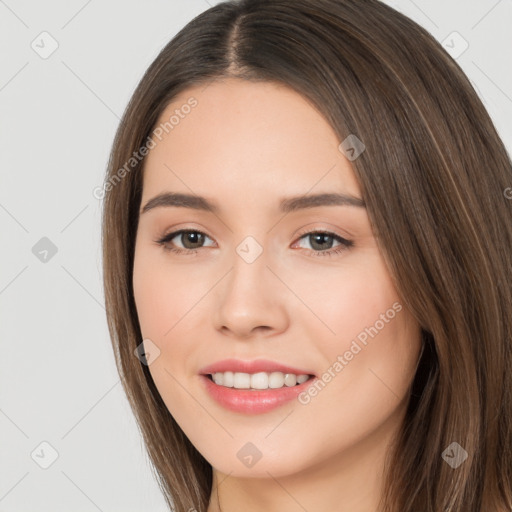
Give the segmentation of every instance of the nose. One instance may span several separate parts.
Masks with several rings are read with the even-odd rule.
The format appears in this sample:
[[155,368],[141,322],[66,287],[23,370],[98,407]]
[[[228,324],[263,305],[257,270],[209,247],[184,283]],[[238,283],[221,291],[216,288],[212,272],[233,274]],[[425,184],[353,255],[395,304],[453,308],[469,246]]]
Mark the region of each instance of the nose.
[[215,299],[214,325],[217,330],[236,339],[246,339],[256,336],[269,337],[286,330],[289,324],[289,317],[285,301],[289,299],[289,292],[283,284],[267,266],[268,262],[264,252],[252,263],[247,262],[236,253],[234,257],[232,269],[219,285]]

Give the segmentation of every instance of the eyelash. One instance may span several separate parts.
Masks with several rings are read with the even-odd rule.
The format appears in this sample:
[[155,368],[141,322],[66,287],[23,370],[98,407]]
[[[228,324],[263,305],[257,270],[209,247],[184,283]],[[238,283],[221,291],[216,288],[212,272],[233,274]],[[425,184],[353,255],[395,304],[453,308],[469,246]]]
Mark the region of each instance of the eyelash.
[[[331,236],[341,244],[337,247],[338,248],[321,251],[308,250],[315,256],[320,256],[320,257],[336,255],[345,251],[354,245],[353,241],[344,238],[332,232],[321,230],[313,230],[300,234],[298,240],[308,235],[317,234],[321,234]],[[173,247],[169,247],[165,245],[178,235],[185,233],[197,233],[209,238],[210,238],[207,234],[199,230],[185,229],[180,229],[182,230],[175,231],[168,234],[155,242],[159,245],[162,246],[164,250],[176,254],[182,254],[186,253],[189,255],[196,254],[199,249],[185,249]]]

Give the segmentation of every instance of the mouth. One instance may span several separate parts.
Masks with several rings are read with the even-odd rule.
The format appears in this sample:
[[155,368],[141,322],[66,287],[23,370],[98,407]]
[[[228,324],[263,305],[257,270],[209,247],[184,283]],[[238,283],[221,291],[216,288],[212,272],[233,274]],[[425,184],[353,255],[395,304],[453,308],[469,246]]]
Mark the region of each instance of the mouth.
[[241,390],[245,390],[258,391],[263,390],[289,388],[300,385],[315,377],[311,374],[302,374],[286,373],[278,371],[274,372],[263,372],[251,373],[226,371],[224,372],[217,372],[206,374],[206,377],[212,382],[219,386]]
[[[285,385],[274,388],[268,387],[264,388],[242,387],[229,387],[224,384],[214,383],[215,374],[200,375],[205,392],[221,407],[230,411],[247,415],[251,415],[265,413],[282,406],[294,400],[312,384],[317,379],[313,375],[302,374],[307,379],[300,383],[296,382],[292,385]],[[236,377],[236,372],[233,377],[234,381],[239,378],[242,383],[241,385],[247,386],[247,377]],[[264,379],[256,374],[244,374],[256,379]],[[269,383],[275,378],[277,383],[277,376],[275,377],[269,377]],[[288,384],[293,382],[291,377],[288,377]],[[227,372],[223,372],[222,379]],[[295,374],[292,379],[296,380]],[[230,378],[228,374],[228,384]],[[286,374],[285,377],[291,374]]]
[[202,369],[199,375],[204,390],[218,405],[227,410],[243,414],[261,414],[282,406],[296,399],[300,393],[304,392],[316,379],[316,375],[307,370],[296,368],[271,361],[263,360],[244,361],[236,359],[230,359],[215,363]]

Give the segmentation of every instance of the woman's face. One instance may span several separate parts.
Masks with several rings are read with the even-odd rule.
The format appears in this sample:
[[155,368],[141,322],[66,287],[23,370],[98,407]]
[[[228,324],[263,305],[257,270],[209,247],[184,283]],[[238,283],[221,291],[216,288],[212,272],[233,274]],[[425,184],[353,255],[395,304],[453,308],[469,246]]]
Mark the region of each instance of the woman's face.
[[136,241],[133,282],[138,316],[150,363],[149,369],[164,402],[186,435],[214,468],[225,474],[263,477],[292,475],[321,464],[324,468],[350,460],[373,460],[402,421],[420,350],[419,326],[400,301],[374,237],[350,161],[362,147],[339,149],[341,142],[323,117],[300,95],[288,88],[270,83],[228,79],[186,90],[167,107],[158,124],[168,122],[158,130],[145,163],[142,201]]

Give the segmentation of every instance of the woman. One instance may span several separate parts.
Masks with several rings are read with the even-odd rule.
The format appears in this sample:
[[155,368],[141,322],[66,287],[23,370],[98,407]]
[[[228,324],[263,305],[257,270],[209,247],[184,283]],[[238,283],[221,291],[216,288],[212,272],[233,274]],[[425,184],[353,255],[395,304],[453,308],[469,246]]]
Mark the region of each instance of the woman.
[[105,183],[103,227],[105,293],[109,326],[120,375],[169,506],[177,511],[292,510],[469,512],[512,511],[512,291],[512,204],[506,192],[512,185],[512,163],[489,117],[461,69],[423,28],[376,0],[243,0],[219,4],[194,19],[164,48],[143,77],[128,106],[115,139]]

